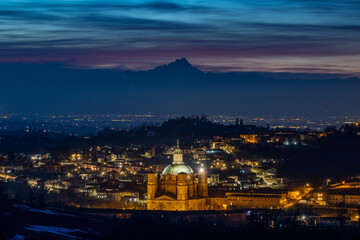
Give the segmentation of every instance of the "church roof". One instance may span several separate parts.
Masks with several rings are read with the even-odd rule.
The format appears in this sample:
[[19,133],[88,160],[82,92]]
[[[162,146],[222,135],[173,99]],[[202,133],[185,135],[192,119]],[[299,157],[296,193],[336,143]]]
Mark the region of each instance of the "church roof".
[[171,164],[166,167],[163,171],[162,174],[172,174],[176,175],[180,173],[192,174],[193,172],[192,168],[186,164],[184,163],[182,164]]

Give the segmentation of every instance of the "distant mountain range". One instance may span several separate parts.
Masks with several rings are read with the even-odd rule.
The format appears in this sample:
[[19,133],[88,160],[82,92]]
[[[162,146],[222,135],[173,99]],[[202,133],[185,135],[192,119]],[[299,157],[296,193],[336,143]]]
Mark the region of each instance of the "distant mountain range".
[[18,63],[0,64],[0,106],[3,112],[77,113],[143,113],[147,112],[162,113],[195,114],[205,113],[212,114],[217,113],[260,114],[288,114],[301,115],[326,113],[331,114],[341,114],[360,115],[360,79],[343,75],[319,74],[277,73],[238,72],[217,73],[213,72],[203,72],[189,63],[186,59],[182,58],[167,65],[160,66],[148,71],[135,71],[116,69],[89,69],[75,68],[65,63],[34,63],[30,64]]

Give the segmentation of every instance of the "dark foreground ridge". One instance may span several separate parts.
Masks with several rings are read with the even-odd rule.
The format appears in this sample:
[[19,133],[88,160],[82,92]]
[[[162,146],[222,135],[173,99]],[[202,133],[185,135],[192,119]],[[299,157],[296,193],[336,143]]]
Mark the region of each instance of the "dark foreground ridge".
[[242,239],[246,238],[259,239],[353,239],[360,233],[358,228],[351,227],[333,228],[309,228],[297,224],[289,218],[283,225],[276,225],[272,228],[265,227],[266,219],[281,216],[281,212],[273,211],[262,212],[257,209],[257,213],[265,217],[263,221],[253,218],[245,220],[238,217],[244,211],[216,213],[176,213],[136,211],[126,211],[114,214],[106,213],[81,213],[76,210],[59,211],[55,210],[33,208],[28,206],[11,202],[1,202],[0,207],[0,239],[107,239],[221,239]]

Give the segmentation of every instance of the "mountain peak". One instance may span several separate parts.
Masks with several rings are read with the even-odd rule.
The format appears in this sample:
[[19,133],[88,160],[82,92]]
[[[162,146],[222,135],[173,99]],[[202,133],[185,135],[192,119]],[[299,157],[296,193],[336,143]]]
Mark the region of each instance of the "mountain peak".
[[187,64],[191,65],[185,57],[178,59],[176,59],[174,63],[183,64]]
[[168,63],[168,67],[186,68],[195,68],[195,67],[191,65],[185,57],[182,58],[178,59],[177,59],[173,62],[169,64]]
[[202,72],[188,62],[188,60],[184,57],[182,58],[177,59],[173,62],[169,63],[170,64],[160,66],[154,69],[155,70],[159,71],[164,71],[183,72]]

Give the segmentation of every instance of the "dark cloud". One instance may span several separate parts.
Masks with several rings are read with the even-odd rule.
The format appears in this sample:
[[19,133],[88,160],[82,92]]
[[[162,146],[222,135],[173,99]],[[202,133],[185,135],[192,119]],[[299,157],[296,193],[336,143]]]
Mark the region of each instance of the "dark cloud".
[[108,28],[114,30],[164,30],[175,31],[181,29],[183,29],[190,32],[197,29],[199,30],[204,29],[204,25],[189,24],[181,22],[175,21],[164,21],[148,19],[137,18],[131,17],[115,17],[99,15],[87,15],[79,18],[80,21],[84,22],[78,24],[91,24],[92,27],[96,27],[96,26]]
[[187,8],[183,6],[178,4],[165,2],[153,2],[151,3],[150,3],[138,5],[135,7],[141,7],[157,9],[166,10],[182,10]]
[[0,10],[0,17],[5,17],[3,16],[11,17],[15,17],[22,16],[29,13],[31,11],[18,11],[6,10],[4,11]]
[[297,24],[291,23],[293,24],[285,23],[269,23],[257,22],[247,23],[243,23],[243,25],[254,28],[265,30],[265,29],[269,32],[282,32],[295,33],[299,35],[305,35],[309,33],[324,33],[326,32],[332,35],[334,34],[345,33],[347,32],[352,34],[352,35],[360,37],[360,24],[355,24],[351,23],[345,24],[334,24],[330,25],[324,24],[303,24],[295,23]]

